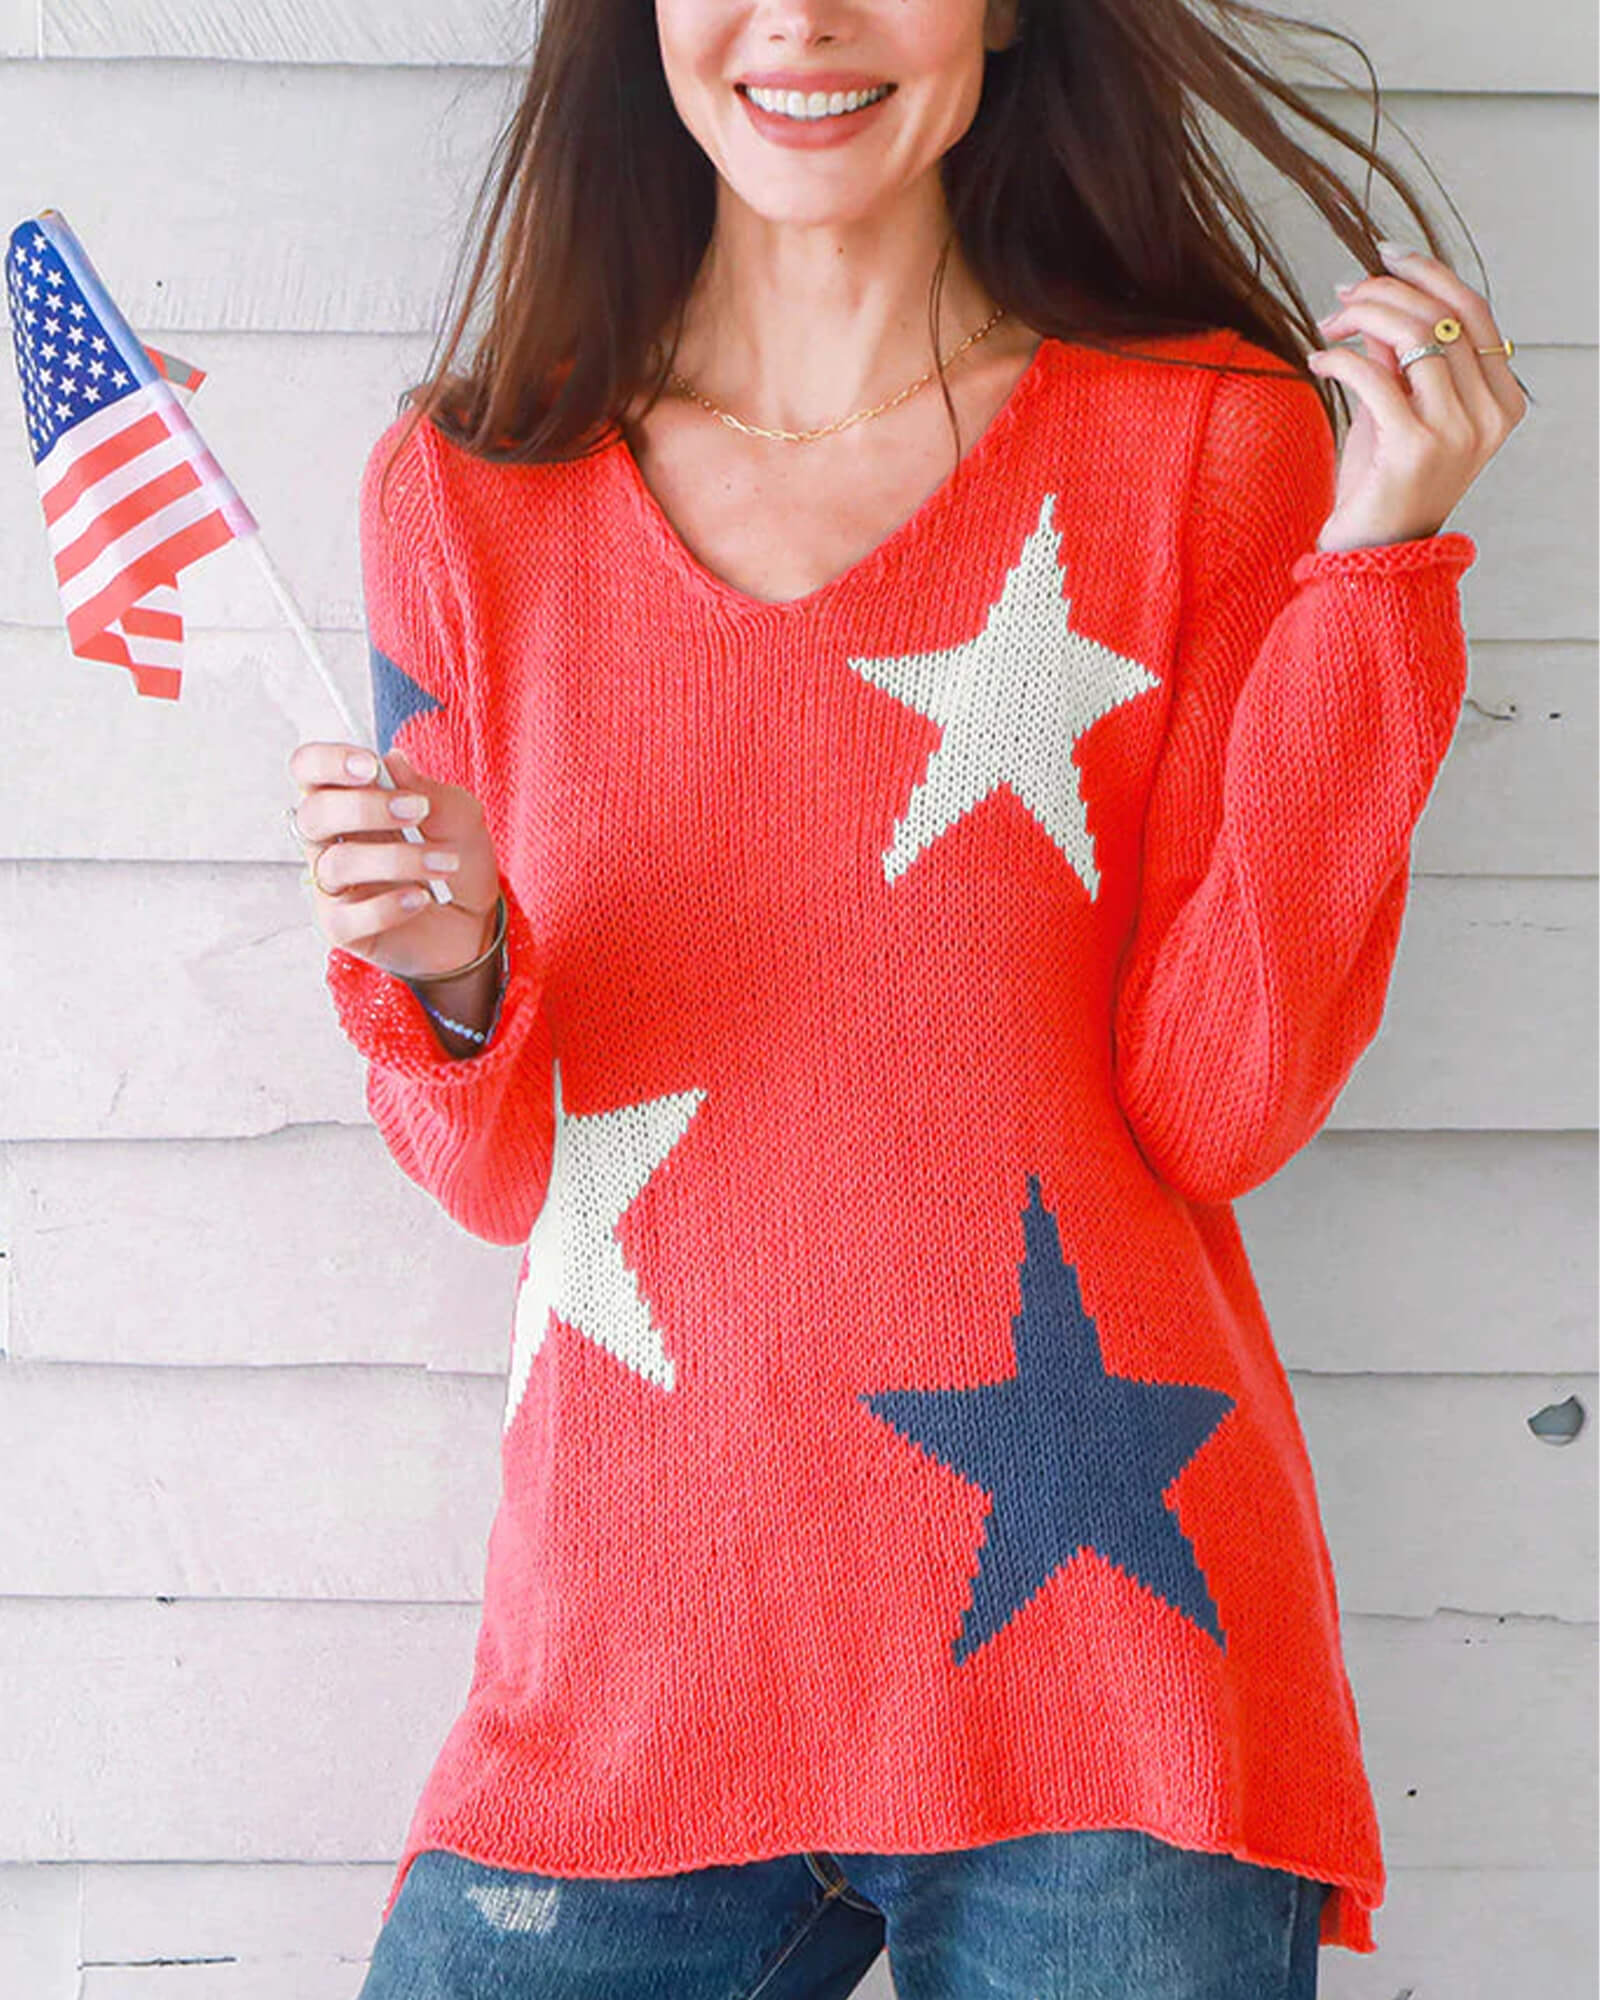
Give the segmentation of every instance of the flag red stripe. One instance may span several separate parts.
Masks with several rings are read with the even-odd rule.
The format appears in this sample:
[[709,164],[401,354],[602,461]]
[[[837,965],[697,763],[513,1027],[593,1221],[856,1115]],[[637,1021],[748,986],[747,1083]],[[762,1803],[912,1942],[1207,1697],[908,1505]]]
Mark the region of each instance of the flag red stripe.
[[89,527],[55,556],[57,580],[64,587],[75,575],[91,564],[110,544],[172,502],[199,488],[201,481],[192,465],[185,461],[171,467],[101,511]]
[[215,508],[135,559],[108,584],[68,615],[67,625],[73,652],[81,652],[81,645],[121,616],[155,584],[171,584],[180,569],[233,539],[232,530],[224,515]]
[[50,526],[71,508],[87,489],[131,459],[161,443],[170,433],[159,412],[151,412],[82,454],[42,497],[46,524]]
[[122,666],[132,674],[139,695],[175,700],[179,694],[182,670],[166,667],[143,666],[133,660],[125,644],[115,635],[107,631],[91,637],[84,645],[73,648],[77,657]]
[[121,622],[124,631],[129,635],[181,641],[183,634],[181,614],[151,609],[136,603],[123,614]]

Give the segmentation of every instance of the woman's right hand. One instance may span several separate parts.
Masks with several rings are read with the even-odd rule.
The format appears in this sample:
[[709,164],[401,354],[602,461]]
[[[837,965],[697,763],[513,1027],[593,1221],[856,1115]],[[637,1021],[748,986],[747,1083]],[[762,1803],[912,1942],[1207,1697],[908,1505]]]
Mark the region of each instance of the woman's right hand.
[[[486,949],[492,939],[499,888],[497,862],[480,803],[469,790],[431,781],[396,750],[386,758],[397,788],[391,792],[376,781],[377,756],[360,744],[312,741],[300,744],[289,759],[289,772],[301,792],[292,816],[311,872],[315,917],[326,940],[400,978],[432,976],[469,962]],[[454,901],[436,903],[427,884],[436,877],[448,881]],[[400,829],[407,823],[421,826],[425,844],[409,843]]]

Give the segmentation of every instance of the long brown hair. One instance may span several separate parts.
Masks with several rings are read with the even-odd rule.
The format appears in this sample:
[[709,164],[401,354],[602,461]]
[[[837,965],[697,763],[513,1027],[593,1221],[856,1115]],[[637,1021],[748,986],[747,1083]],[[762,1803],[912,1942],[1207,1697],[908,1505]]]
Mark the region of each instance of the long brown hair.
[[[1433,255],[1441,243],[1407,178],[1376,149],[1380,90],[1371,63],[1350,36],[1235,0],[1024,0],[1019,37],[987,56],[981,98],[971,126],[940,162],[952,228],[929,289],[930,340],[953,242],[996,302],[1045,335],[1129,353],[1128,340],[1229,326],[1278,357],[1316,387],[1337,437],[1343,386],[1304,369],[1303,351],[1323,341],[1289,268],[1201,120],[1229,129],[1304,194],[1366,271],[1382,270],[1371,202],[1284,128],[1276,112],[1285,110],[1358,158],[1397,192]],[[426,376],[400,397],[460,447],[482,458],[530,463],[575,458],[605,447],[641,394],[649,408],[667,384],[691,287],[712,236],[716,170],[679,117],[662,68],[653,0],[547,0],[519,102],[497,140],[474,205],[464,250],[475,250],[470,281]],[[1250,37],[1321,36],[1355,50],[1369,78],[1372,138],[1360,139],[1262,64]],[[466,367],[452,366],[492,268],[493,297]]]

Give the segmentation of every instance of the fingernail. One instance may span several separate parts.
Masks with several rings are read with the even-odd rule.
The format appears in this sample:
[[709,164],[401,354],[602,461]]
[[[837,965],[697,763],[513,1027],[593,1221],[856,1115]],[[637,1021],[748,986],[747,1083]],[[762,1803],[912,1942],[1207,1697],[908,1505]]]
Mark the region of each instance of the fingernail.
[[345,767],[348,775],[357,780],[363,781],[370,780],[376,776],[377,762],[371,753],[362,751],[349,754],[345,760]]
[[1392,266],[1408,258],[1422,255],[1420,251],[1408,244],[1387,240],[1379,240],[1377,247],[1385,263]]
[[428,810],[428,802],[426,798],[415,795],[403,794],[390,798],[389,809],[392,815],[403,820],[418,820],[425,816]]
[[436,872],[453,872],[459,868],[459,857],[456,853],[446,850],[428,850],[424,856],[424,864],[427,869]]
[[409,888],[402,891],[400,900],[403,908],[410,909],[419,909],[430,900],[427,890],[417,888]]
[[1344,297],[1354,290],[1356,285],[1359,281],[1344,281],[1336,284],[1334,288],[1339,297]]

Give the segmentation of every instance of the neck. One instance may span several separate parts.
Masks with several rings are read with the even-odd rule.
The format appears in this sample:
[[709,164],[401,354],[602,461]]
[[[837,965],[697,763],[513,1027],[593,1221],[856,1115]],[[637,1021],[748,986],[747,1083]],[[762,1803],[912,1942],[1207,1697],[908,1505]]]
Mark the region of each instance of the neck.
[[[933,365],[928,294],[949,230],[949,216],[935,175],[921,192],[885,214],[815,225],[773,221],[752,210],[723,185],[710,246],[692,288],[675,366],[702,393],[756,423],[799,430],[829,422],[892,393]],[[952,246],[941,291],[936,346],[943,355],[988,318],[994,303]]]

